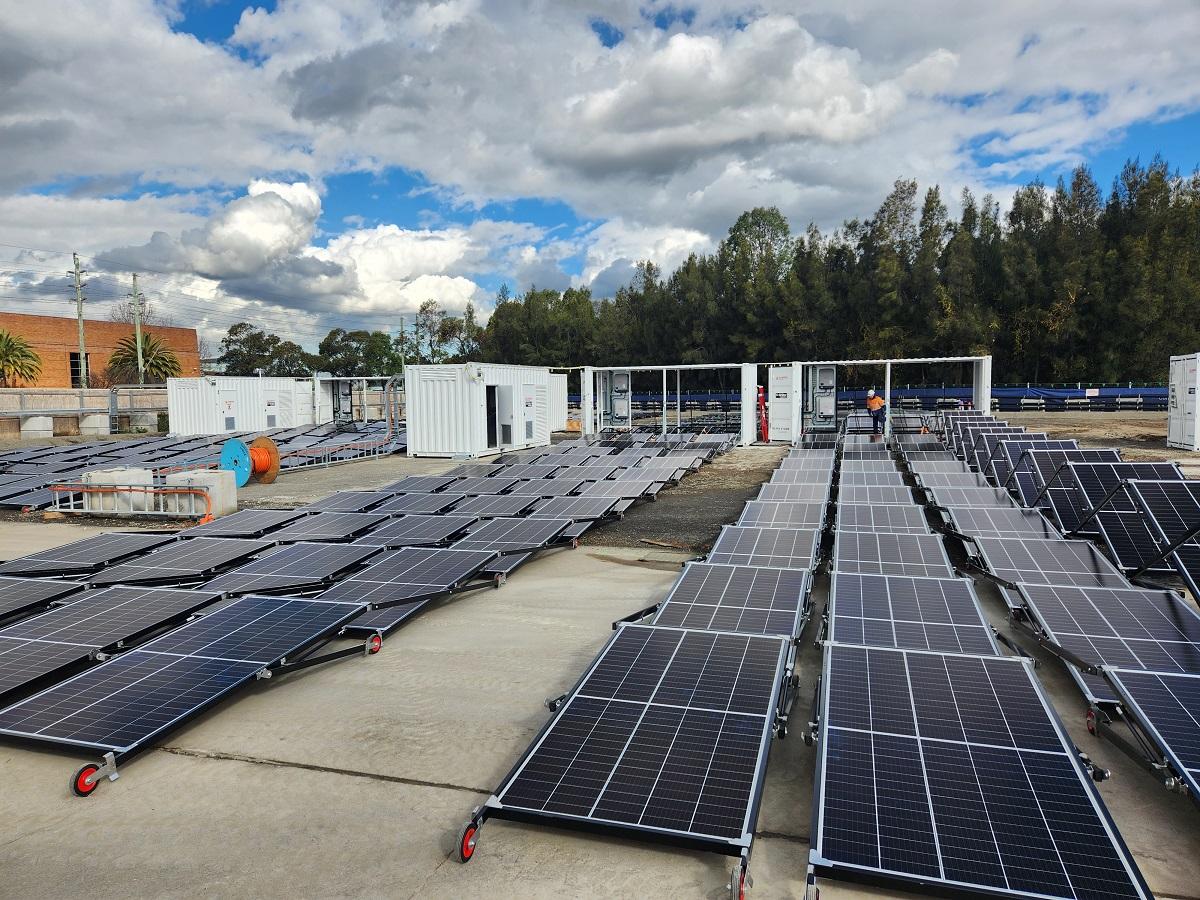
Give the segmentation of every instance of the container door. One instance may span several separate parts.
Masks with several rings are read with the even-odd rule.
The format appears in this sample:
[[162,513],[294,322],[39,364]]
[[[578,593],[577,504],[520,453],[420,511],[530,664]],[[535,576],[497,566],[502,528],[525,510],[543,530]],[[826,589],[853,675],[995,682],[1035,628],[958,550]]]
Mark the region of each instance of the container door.
[[516,410],[516,391],[513,385],[496,385],[496,399],[497,421],[499,428],[499,448],[509,447],[514,444],[514,428],[517,417]]
[[486,414],[487,436],[487,448],[492,449],[499,447],[498,434],[499,435],[497,385],[486,385]]
[[774,441],[782,441],[791,442],[794,437],[793,407],[794,373],[793,366],[773,366],[769,369],[768,386],[769,390],[768,408],[769,440]]
[[1198,423],[1197,418],[1197,374],[1198,356],[1188,356],[1181,361],[1183,382],[1182,401],[1183,412],[1182,431],[1183,444],[1190,450],[1200,449],[1200,441],[1197,432]]
[[238,431],[238,412],[237,393],[236,389],[220,389],[219,394],[219,408],[222,419],[222,428],[225,433]]

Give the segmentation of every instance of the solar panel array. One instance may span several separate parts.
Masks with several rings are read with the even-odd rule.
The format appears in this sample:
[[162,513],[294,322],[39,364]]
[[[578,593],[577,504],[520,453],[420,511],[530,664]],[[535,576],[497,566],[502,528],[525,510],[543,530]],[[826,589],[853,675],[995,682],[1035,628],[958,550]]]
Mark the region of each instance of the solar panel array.
[[[940,538],[928,533],[882,533],[864,511],[848,513],[844,496],[839,503],[819,711],[818,764],[810,864],[816,874],[887,881],[916,890],[935,889],[943,893],[1054,897],[1144,897],[1150,894],[1068,737],[1037,682],[1029,660],[1002,656],[970,580],[956,577]],[[950,507],[947,517],[971,536],[977,525],[1011,528],[1022,511],[997,507],[994,497],[967,494],[963,498],[982,502]],[[923,466],[967,474],[966,463],[905,458],[910,471]],[[986,427],[971,415],[973,429],[953,428],[961,459],[971,452],[970,435]],[[884,513],[881,521],[917,522],[915,515]]]
[[[982,443],[993,444],[989,464],[981,467],[995,486],[1012,495],[1025,509],[991,509],[991,497],[962,493],[954,504],[929,485],[953,533],[963,535],[983,572],[1013,589],[1009,597],[1016,623],[1062,657],[1095,713],[1094,728],[1111,727],[1119,718],[1138,738],[1118,745],[1153,768],[1166,768],[1172,777],[1196,788],[1195,747],[1200,746],[1200,662],[1200,618],[1193,605],[1177,593],[1158,586],[1137,586],[1128,580],[1150,572],[1160,578],[1173,570],[1196,598],[1200,566],[1200,488],[1171,463],[1124,462],[1113,448],[1081,448],[1072,440],[1049,440],[1045,435],[996,433],[977,421],[968,426],[953,418],[946,428],[947,440],[962,459],[964,435],[978,434]],[[1064,540],[1076,536],[1097,538],[1108,555],[1087,539]]]
[[[750,501],[737,525],[725,527],[705,562],[689,562],[647,625],[622,623],[577,685],[556,708],[554,717],[477,815],[477,822],[492,816],[587,827],[601,826],[740,856],[744,867],[755,826],[768,746],[791,683],[796,641],[809,615],[810,573],[818,561],[820,532],[833,477],[832,456],[821,455],[822,466],[789,468],[807,501]],[[546,501],[546,505],[577,502],[575,497]]]
[[[677,479],[733,444],[735,435],[693,434],[671,436],[637,434],[575,454],[570,446],[546,449],[533,463],[510,460],[466,465],[448,475],[407,477],[375,490],[342,491],[297,510],[246,510],[180,534],[144,533],[102,535],[2,564],[0,617],[12,630],[0,629],[0,689],[9,701],[85,666],[102,650],[120,655],[0,712],[0,733],[37,741],[129,753],[270,668],[288,668],[287,654],[304,651],[303,666],[346,655],[346,650],[319,657],[312,648],[342,634],[375,640],[436,598],[471,587],[492,585],[540,548],[573,541],[598,522]],[[227,606],[136,647],[224,596]],[[11,496],[27,487],[24,479],[0,476]],[[198,586],[179,590],[140,586],[160,583]],[[575,496],[586,488],[598,497]]]

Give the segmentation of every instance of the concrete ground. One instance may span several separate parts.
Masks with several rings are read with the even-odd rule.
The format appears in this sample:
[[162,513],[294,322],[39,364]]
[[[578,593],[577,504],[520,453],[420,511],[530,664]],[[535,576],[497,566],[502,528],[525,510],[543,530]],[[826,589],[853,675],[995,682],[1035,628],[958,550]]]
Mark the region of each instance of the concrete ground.
[[[454,856],[458,832],[472,810],[496,786],[549,716],[542,702],[567,690],[609,637],[611,621],[662,598],[688,554],[639,544],[634,533],[626,546],[591,545],[548,553],[521,569],[500,590],[474,592],[432,608],[388,639],[379,655],[340,661],[256,684],[125,765],[119,782],[102,784],[86,801],[71,796],[67,778],[87,757],[0,744],[0,897],[523,897],[724,897],[731,861],[716,856],[493,820],[482,830],[475,859],[464,867]],[[1130,760],[1086,733],[1082,698],[1059,662],[1039,652],[1039,675],[1078,744],[1114,776],[1099,789],[1152,888],[1162,898],[1200,898],[1200,813],[1184,797],[1169,793]],[[815,751],[800,739],[819,664],[814,621],[805,636],[800,659],[801,689],[790,736],[773,743],[752,865],[754,898],[802,897],[807,860]],[[378,486],[410,472],[443,470],[447,463],[396,458],[318,470],[243,494],[247,505],[294,505],[335,490]],[[34,522],[3,523],[0,557],[15,556],[14,548],[75,539],[81,526]],[[914,896],[826,882],[820,885],[825,898]],[[986,613],[1003,628],[1005,609],[995,588],[981,584]],[[754,468],[767,450],[731,453],[731,463]],[[652,504],[631,509],[623,529],[658,508]],[[826,600],[828,579],[822,574],[815,589],[818,615]],[[707,506],[703,491],[691,502]]]

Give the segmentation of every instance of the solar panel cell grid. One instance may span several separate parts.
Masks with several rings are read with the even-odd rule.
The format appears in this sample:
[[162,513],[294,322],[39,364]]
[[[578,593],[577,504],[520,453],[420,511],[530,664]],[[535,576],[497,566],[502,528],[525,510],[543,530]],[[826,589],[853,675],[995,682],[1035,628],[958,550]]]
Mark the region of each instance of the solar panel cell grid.
[[989,571],[997,578],[1009,584],[1051,584],[1122,588],[1130,586],[1127,580],[1090,542],[1077,540],[1044,540],[1009,538],[987,538],[979,537],[975,542]]
[[388,553],[362,571],[338,583],[320,595],[322,600],[377,604],[426,599],[448,592],[468,580],[497,555],[493,552],[421,548],[404,548]]
[[466,499],[466,494],[447,492],[440,493],[409,493],[395,496],[375,509],[377,513],[391,515],[429,514],[435,515],[450,509],[458,503]]
[[307,505],[306,510],[315,511],[362,512],[379,505],[392,497],[392,493],[373,491],[341,491]]
[[1163,751],[1176,773],[1186,784],[1192,796],[1200,796],[1200,675],[1116,670],[1110,675],[1125,708],[1131,712],[1149,733],[1157,746]]
[[320,586],[357,565],[378,551],[378,547],[347,544],[313,543],[301,542],[280,547],[205,584],[205,589],[231,594],[293,592]]
[[601,498],[591,497],[560,497],[545,500],[539,503],[527,515],[532,518],[568,519],[574,521],[591,521],[602,518],[612,512],[618,501],[612,497]]
[[388,516],[381,513],[355,513],[321,512],[305,517],[269,534],[269,539],[280,542],[336,540],[347,540],[386,520]]
[[808,592],[808,571],[798,569],[719,565],[708,563],[689,563],[662,605],[653,622],[657,625],[740,633],[797,636],[801,628]]
[[830,597],[831,640],[840,643],[957,653],[998,655],[999,651],[970,582],[964,579],[838,574],[834,578]]
[[1145,512],[1150,525],[1157,537],[1162,551],[1187,539],[1169,558],[1186,584],[1194,597],[1200,597],[1200,535],[1189,536],[1200,524],[1200,481],[1158,481],[1139,480],[1132,482],[1131,489],[1138,503]]
[[34,578],[0,577],[0,619],[29,613],[83,589],[84,585],[76,582]]
[[929,535],[907,534],[879,534],[838,531],[835,542],[833,571],[849,573],[903,575],[918,577],[950,577],[954,575],[940,537]]
[[441,543],[463,532],[478,521],[475,517],[451,515],[407,515],[388,520],[355,540],[353,544],[394,548],[406,546],[423,546]]
[[109,533],[75,541],[50,550],[42,551],[0,564],[0,574],[20,575],[25,574],[81,573],[92,571],[103,565],[149,551],[177,540],[174,534],[138,533]]
[[1036,509],[1029,509],[989,507],[951,507],[945,511],[955,532],[966,537],[1008,537],[1059,540],[1062,536],[1055,527]]
[[505,495],[485,495],[470,497],[455,506],[451,511],[455,516],[470,516],[480,518],[489,518],[519,516],[539,502],[539,496],[528,494],[507,494]]
[[763,774],[759,761],[769,738],[772,707],[776,701],[787,642],[771,638],[625,626],[614,636],[577,692],[566,703],[496,796],[502,806],[553,818],[584,819],[690,836],[720,844],[739,841],[753,826],[753,796]]
[[737,524],[782,527],[821,528],[824,522],[826,504],[822,502],[760,501],[747,501]]
[[1076,897],[1149,897],[1149,892],[1066,736],[1024,662],[1009,658],[958,656],[831,645],[826,658],[817,796],[818,812],[812,859],[819,872],[857,870],[901,881],[1011,896]]
[[820,532],[815,529],[732,526],[724,526],[707,558],[707,562],[735,565],[804,569],[814,568],[819,547]]
[[877,505],[840,503],[838,507],[837,520],[837,530],[851,532],[858,531],[886,533],[931,534],[923,508],[911,504],[889,505]]
[[830,485],[828,481],[820,483],[764,484],[760,489],[757,499],[767,501],[796,501],[823,502],[827,500],[830,492]]
[[184,581],[205,576],[273,546],[271,542],[232,538],[197,538],[167,545],[135,559],[115,565],[89,577],[89,582],[94,585],[103,585]]

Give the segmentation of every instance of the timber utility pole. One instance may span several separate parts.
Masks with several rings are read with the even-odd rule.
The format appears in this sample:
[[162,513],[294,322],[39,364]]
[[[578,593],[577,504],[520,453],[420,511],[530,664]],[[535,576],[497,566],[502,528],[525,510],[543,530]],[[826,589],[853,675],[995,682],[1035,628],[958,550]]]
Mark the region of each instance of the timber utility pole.
[[144,384],[144,367],[141,322],[142,324],[142,299],[138,287],[138,274],[133,272],[132,277],[133,288],[131,297],[135,339],[138,381],[139,385]]
[[89,387],[89,376],[85,346],[84,301],[82,276],[86,272],[81,269],[78,254],[73,252],[73,269],[69,274],[73,274],[78,327],[78,377],[80,387],[85,389]]

